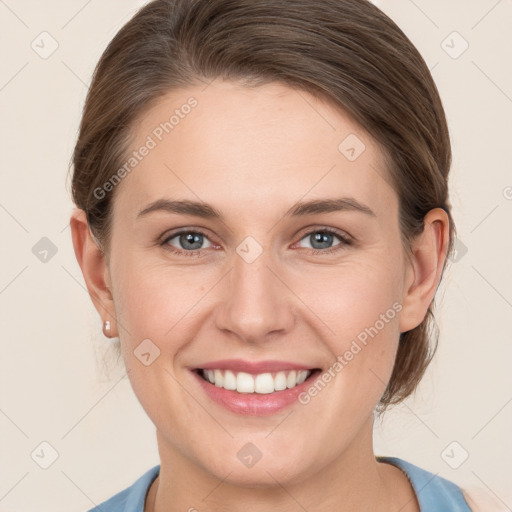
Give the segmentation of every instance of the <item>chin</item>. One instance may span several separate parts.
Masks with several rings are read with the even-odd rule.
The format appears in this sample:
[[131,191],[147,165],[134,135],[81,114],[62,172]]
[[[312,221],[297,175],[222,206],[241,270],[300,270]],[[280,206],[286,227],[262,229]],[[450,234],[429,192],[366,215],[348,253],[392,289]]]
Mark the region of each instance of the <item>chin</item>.
[[299,481],[305,477],[303,474],[305,470],[304,461],[297,460],[292,465],[288,459],[284,468],[283,464],[283,460],[271,460],[263,461],[263,458],[252,467],[244,467],[237,458],[218,467],[212,468],[211,474],[216,478],[232,485],[243,487],[260,488],[274,487],[277,485],[285,485]]
[[252,442],[246,439],[233,443],[218,450],[208,450],[208,455],[204,458],[204,453],[200,453],[200,458],[196,458],[196,464],[202,466],[204,471],[219,480],[238,486],[260,488],[295,484],[317,473],[324,461],[314,449],[310,450],[300,442],[293,443],[294,446],[289,446],[290,443],[280,442],[283,438],[276,437],[273,443],[263,439],[256,439]]

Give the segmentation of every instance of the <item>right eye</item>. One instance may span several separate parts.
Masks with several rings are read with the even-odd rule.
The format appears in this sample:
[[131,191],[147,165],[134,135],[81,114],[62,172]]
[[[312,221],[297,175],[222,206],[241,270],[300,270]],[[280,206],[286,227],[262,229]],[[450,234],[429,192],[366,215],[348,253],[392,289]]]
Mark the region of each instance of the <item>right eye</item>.
[[183,230],[171,234],[164,239],[161,243],[162,246],[174,253],[188,256],[193,255],[198,256],[205,248],[201,247],[206,239],[209,244],[206,248],[212,247],[212,245],[205,233],[195,230]]

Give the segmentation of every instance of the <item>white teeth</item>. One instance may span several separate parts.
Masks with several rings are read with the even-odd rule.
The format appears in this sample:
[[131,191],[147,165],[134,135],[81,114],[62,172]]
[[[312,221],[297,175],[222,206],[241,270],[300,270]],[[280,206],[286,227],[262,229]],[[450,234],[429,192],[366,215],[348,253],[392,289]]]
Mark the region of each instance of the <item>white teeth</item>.
[[215,369],[214,372],[214,378],[215,386],[219,387],[223,387],[224,383],[224,379],[223,375],[221,371],[217,369]]
[[269,394],[274,392],[292,388],[304,382],[311,373],[311,370],[302,370],[280,371],[274,374],[268,372],[260,374],[254,375],[244,372],[235,373],[229,370],[213,369],[203,370],[204,378],[217,387],[221,387],[228,390],[236,391],[240,393],[248,393]]
[[265,374],[260,374],[256,376],[255,380],[255,384],[254,388],[256,393],[265,394],[274,392],[274,379],[270,373],[263,373]]
[[274,387],[275,391],[278,391],[283,390],[287,388],[287,383],[286,374],[283,372],[278,372],[275,377],[274,380]]
[[237,376],[237,391],[241,393],[253,393],[255,386],[255,381],[253,377],[249,374],[244,372],[240,372]]
[[308,371],[302,370],[297,373],[297,384],[299,384],[303,383],[306,379],[308,375]]
[[227,369],[224,375],[224,383],[223,387],[228,390],[236,390],[237,388],[237,378],[234,374],[234,373]]
[[296,386],[297,382],[296,377],[296,371],[294,370],[290,372],[287,377],[287,386],[288,388],[292,388]]

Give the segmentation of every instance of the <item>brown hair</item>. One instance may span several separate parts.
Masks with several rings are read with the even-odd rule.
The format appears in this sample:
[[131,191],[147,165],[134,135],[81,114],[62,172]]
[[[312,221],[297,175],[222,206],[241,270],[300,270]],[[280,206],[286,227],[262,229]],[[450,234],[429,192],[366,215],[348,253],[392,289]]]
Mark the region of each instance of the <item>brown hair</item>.
[[[450,139],[441,100],[428,68],[416,48],[392,20],[367,0],[155,0],[143,7],[117,34],[107,47],[96,67],[87,97],[73,158],[72,194],[76,205],[85,211],[92,232],[104,250],[108,252],[109,230],[113,192],[100,197],[94,192],[110,179],[125,160],[134,122],[162,96],[172,89],[218,78],[241,81],[247,85],[280,82],[322,97],[349,113],[379,144],[386,158],[389,175],[399,199],[401,231],[405,247],[423,230],[424,217],[432,208],[443,207],[450,219],[450,252],[453,244],[454,230],[448,199],[448,174],[451,162]],[[391,379],[380,403],[381,407],[399,402],[413,392],[435,352],[438,337],[429,333],[433,320],[431,303],[425,319],[418,327],[402,334]]]

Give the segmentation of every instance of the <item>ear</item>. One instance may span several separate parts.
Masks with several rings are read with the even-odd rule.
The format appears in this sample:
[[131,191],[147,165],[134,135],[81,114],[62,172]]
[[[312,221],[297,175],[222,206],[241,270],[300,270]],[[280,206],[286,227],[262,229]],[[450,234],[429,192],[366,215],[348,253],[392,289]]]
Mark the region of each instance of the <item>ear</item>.
[[406,265],[402,303],[402,309],[400,313],[400,332],[406,332],[415,328],[423,321],[437,289],[441,276],[447,253],[449,241],[449,219],[447,213],[442,208],[434,208],[425,216],[423,232],[413,241],[410,254]]
[[80,209],[75,209],[71,215],[70,224],[75,255],[82,272],[89,293],[95,307],[102,319],[103,326],[106,320],[110,321],[110,331],[103,330],[107,337],[117,337],[117,323],[115,320],[115,313],[113,297],[111,291],[111,287],[110,274],[104,253],[100,248],[92,236],[84,211]]

